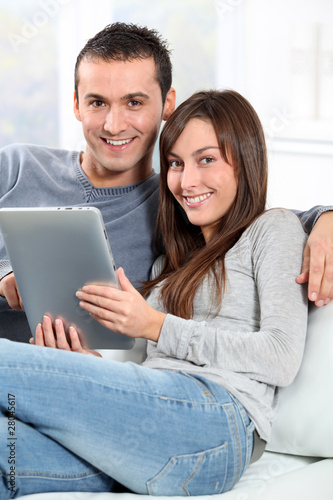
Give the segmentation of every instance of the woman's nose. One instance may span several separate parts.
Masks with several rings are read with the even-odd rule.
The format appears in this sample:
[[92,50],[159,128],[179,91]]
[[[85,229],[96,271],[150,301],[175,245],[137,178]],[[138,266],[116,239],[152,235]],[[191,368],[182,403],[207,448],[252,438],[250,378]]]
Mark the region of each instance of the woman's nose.
[[182,173],[181,184],[181,188],[184,190],[189,190],[197,185],[199,181],[199,177],[198,172],[195,166],[185,165],[185,166]]

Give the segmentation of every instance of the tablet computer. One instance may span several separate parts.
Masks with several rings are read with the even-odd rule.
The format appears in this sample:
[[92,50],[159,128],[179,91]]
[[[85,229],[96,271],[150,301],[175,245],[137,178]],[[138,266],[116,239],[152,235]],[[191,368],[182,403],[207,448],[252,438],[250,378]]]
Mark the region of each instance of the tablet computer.
[[116,268],[100,211],[93,207],[57,207],[53,208],[22,208],[0,209],[0,228],[17,283],[32,334],[34,337],[37,324],[42,320],[44,314],[49,315],[53,320],[61,316],[67,328],[73,324],[90,349],[131,349],[135,341],[127,336],[110,331],[95,320],[79,306],[79,300],[75,294],[83,286],[90,283],[117,286]]

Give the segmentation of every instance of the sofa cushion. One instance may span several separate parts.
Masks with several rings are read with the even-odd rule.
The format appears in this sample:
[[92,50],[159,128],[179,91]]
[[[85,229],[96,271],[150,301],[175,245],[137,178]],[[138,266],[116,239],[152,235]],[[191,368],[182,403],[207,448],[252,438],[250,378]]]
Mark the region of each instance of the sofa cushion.
[[333,457],[333,421],[332,417],[333,411],[333,302],[321,308],[311,305],[309,311],[308,329],[304,357],[299,372],[291,385],[280,390],[280,399],[277,418],[273,425],[272,434],[270,441],[267,446],[267,450],[284,453],[307,456]]

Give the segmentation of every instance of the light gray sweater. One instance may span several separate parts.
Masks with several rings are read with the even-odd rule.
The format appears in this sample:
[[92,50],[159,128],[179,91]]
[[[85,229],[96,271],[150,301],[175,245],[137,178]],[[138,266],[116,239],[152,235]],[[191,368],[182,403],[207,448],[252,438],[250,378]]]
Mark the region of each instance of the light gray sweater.
[[[242,403],[254,423],[261,438],[268,440],[277,405],[278,388],[290,384],[299,369],[303,353],[307,326],[307,303],[306,288],[297,284],[295,280],[301,270],[302,252],[306,239],[306,235],[298,218],[289,210],[275,209],[267,212],[257,219],[243,234],[240,239],[227,254],[225,259],[227,279],[225,293],[218,313],[212,314],[212,292],[209,278],[205,279],[195,297],[193,319],[187,320],[167,314],[158,343],[149,342],[144,365],[159,369],[178,370],[201,375],[220,384]],[[148,301],[154,308],[163,311],[157,286],[150,294]],[[161,257],[156,261],[153,271],[158,274],[161,268]]]

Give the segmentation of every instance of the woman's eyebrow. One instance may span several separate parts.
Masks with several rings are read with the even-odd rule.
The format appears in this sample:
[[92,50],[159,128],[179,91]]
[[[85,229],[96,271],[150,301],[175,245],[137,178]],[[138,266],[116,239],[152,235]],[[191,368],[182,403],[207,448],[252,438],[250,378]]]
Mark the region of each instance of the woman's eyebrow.
[[[191,155],[193,157],[194,157],[201,154],[205,151],[209,149],[218,149],[219,151],[219,147],[217,146],[206,146],[204,147],[194,151]],[[179,158],[180,156],[177,154],[171,151],[169,154],[171,156]]]
[[219,147],[217,146],[208,146],[201,148],[197,150],[192,153],[192,156],[196,156],[199,155],[208,149],[218,149],[219,151]]

